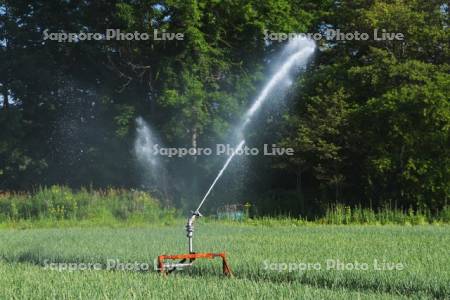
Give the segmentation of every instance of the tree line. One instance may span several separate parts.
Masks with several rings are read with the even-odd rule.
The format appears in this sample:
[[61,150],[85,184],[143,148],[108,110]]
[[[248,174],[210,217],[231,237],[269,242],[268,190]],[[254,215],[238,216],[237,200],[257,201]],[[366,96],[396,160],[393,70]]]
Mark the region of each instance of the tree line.
[[[448,4],[444,1],[397,0],[317,1],[308,0],[228,1],[203,0],[132,1],[43,1],[1,0],[0,5],[0,170],[0,190],[29,190],[39,186],[58,184],[72,186],[147,188],[172,205],[190,207],[207,188],[223,162],[220,158],[204,157],[166,160],[169,186],[164,193],[147,183],[132,151],[137,116],[143,117],[165,145],[173,147],[207,147],[228,141],[232,130],[267,78],[270,61],[283,46],[284,42],[267,42],[266,33],[296,32],[323,33],[328,29],[373,33],[375,29],[404,34],[404,40],[317,40],[318,49],[306,70],[297,77],[282,103],[282,109],[264,108],[247,139],[250,145],[274,144],[295,149],[294,156],[246,158],[225,177],[213,195],[216,204],[235,202],[251,202],[263,213],[316,215],[334,203],[375,208],[386,206],[438,211],[447,205],[450,191],[450,100]],[[62,42],[43,39],[43,32],[104,32],[113,27],[125,32],[151,32],[155,29],[184,34],[184,40],[119,41],[115,40]]]

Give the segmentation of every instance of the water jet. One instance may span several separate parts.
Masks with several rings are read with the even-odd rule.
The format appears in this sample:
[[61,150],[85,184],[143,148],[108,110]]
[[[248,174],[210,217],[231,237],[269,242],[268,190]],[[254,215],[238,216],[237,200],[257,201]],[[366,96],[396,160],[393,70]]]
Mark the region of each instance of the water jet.
[[[216,184],[219,180],[239,150],[244,146],[245,142],[244,135],[245,129],[252,119],[252,118],[266,100],[272,91],[284,81],[289,80],[289,75],[295,65],[305,65],[308,59],[313,53],[315,49],[314,42],[303,37],[299,37],[289,41],[283,50],[280,60],[282,62],[266,85],[264,87],[256,99],[244,115],[241,125],[237,127],[236,135],[239,137],[240,141],[219,172],[206,192],[197,208],[193,211],[188,219],[186,227],[188,242],[188,254],[172,255],[160,255],[158,258],[158,268],[160,273],[167,274],[176,270],[191,266],[197,258],[206,258],[210,259],[218,257],[222,259],[222,267],[224,275],[232,276],[231,270],[228,265],[225,253],[196,253],[193,248],[194,221],[201,216],[200,210]],[[174,263],[165,261],[169,260],[180,260],[181,261]]]

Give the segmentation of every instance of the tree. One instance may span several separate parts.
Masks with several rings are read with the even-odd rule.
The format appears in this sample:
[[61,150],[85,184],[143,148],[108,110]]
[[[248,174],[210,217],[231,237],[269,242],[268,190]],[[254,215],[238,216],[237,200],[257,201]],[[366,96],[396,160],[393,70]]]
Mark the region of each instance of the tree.
[[[406,38],[401,41],[353,41],[331,42],[317,58],[315,63],[316,67],[309,72],[307,80],[301,83],[301,90],[296,98],[298,104],[287,119],[289,136],[283,140],[285,146],[293,145],[298,154],[290,160],[291,166],[312,177],[321,185],[327,182],[338,183],[343,189],[339,201],[367,206],[371,205],[378,207],[386,203],[403,207],[425,207],[437,210],[448,202],[450,168],[448,161],[449,135],[448,60],[448,32],[446,28],[447,13],[441,8],[444,3],[416,1],[353,1],[336,4],[336,11],[326,15],[328,26],[346,32],[352,31],[367,32],[383,28],[390,32],[403,32]],[[325,203],[336,200],[336,193],[325,189],[322,199]]]

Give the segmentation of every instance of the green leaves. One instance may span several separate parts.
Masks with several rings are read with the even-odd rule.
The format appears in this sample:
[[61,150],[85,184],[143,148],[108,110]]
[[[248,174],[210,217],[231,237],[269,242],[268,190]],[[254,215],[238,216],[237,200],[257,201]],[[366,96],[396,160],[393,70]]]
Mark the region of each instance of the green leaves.
[[116,133],[119,137],[124,137],[128,134],[129,130],[130,129],[135,118],[135,108],[129,105],[117,105],[118,115],[114,116],[114,120],[117,126]]
[[287,123],[291,133],[289,137],[284,139],[284,145],[295,146],[297,156],[291,159],[292,167],[303,173],[302,178],[311,176],[321,184],[313,190],[317,193],[325,193],[323,202],[335,201],[353,204],[376,205],[395,200],[398,206],[428,207],[439,210],[447,203],[450,192],[450,130],[450,85],[449,66],[441,60],[449,54],[447,44],[440,38],[446,34],[441,22],[442,14],[435,3],[418,10],[423,3],[419,1],[376,1],[372,3],[341,3],[331,19],[332,27],[350,30],[370,31],[376,28],[397,32],[403,32],[406,36],[405,41],[392,42],[356,41],[341,43],[321,53],[317,59],[320,63],[301,83],[301,89],[297,97],[297,108],[292,113]]
[[[400,85],[388,91],[379,98],[371,99],[363,110],[365,120],[379,120],[379,124],[375,122],[366,123],[365,130],[365,135],[370,144],[369,160],[373,168],[371,172],[373,177],[377,177],[384,182],[384,177],[393,180],[400,185],[397,191],[391,191],[390,193],[402,193],[401,199],[415,205],[417,203],[437,205],[442,208],[449,191],[448,187],[450,183],[450,166],[448,157],[450,156],[450,133],[449,129],[450,119],[450,103],[448,97],[449,75],[436,71],[428,72],[428,76],[422,76],[416,72],[418,68],[426,69],[424,64],[415,62],[409,62],[405,65],[415,65],[419,67],[404,69],[404,64],[393,67],[393,79],[401,75]],[[383,167],[382,161],[389,161],[389,167]],[[423,203],[419,199],[430,199]],[[431,65],[428,69],[435,69]],[[387,157],[380,161],[380,157]]]
[[[140,114],[153,126],[166,146],[206,146],[224,142],[267,76],[267,63],[283,44],[264,41],[264,32],[313,32],[331,28],[347,32],[367,32],[372,36],[375,29],[404,33],[404,41],[363,41],[321,42],[321,49],[305,74],[290,93],[292,108],[284,119],[281,112],[271,113],[270,120],[262,121],[248,135],[252,141],[274,143],[278,138],[282,146],[295,148],[296,155],[290,158],[252,161],[253,174],[248,174],[248,185],[264,193],[271,189],[303,191],[309,189],[306,201],[323,204],[337,200],[350,204],[377,205],[390,200],[397,200],[399,205],[426,205],[438,210],[450,195],[449,135],[450,128],[449,95],[449,53],[448,10],[436,1],[403,0],[355,1],[310,0],[226,1],[207,0],[189,1],[173,0],[158,2],[145,0],[112,2],[104,1],[36,1],[31,5],[26,1],[5,1],[0,18],[0,39],[6,39],[8,43],[0,43],[0,86],[5,86],[12,104],[7,111],[0,110],[0,189],[25,187],[42,182],[49,184],[62,180],[77,185],[95,182],[101,185],[117,184],[133,186],[139,181],[129,149],[134,137],[133,119]],[[76,43],[59,43],[42,40],[42,30],[48,29],[53,32],[103,32],[106,28],[118,28],[125,32],[137,31],[151,33],[156,29],[184,34],[184,41],[87,41]],[[208,179],[216,169],[193,159],[184,169],[194,170],[189,178],[201,181],[200,174]],[[176,183],[189,176],[171,172]],[[168,170],[179,169],[175,162],[169,162]]]
[[122,28],[129,29],[133,28],[134,25],[136,20],[135,21],[134,9],[132,5],[125,3],[116,3],[115,7],[116,9],[116,16],[121,25]]

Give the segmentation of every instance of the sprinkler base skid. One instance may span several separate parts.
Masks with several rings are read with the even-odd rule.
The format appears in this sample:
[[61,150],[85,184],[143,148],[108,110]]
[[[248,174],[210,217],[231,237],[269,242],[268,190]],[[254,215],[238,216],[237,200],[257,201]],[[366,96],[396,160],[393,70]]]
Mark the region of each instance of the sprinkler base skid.
[[[166,275],[180,268],[191,266],[196,259],[202,258],[211,259],[219,257],[222,258],[222,270],[224,275],[232,277],[232,273],[230,267],[228,266],[225,253],[189,253],[191,254],[167,255],[162,255],[158,256],[158,269],[160,273]],[[177,263],[164,262],[167,260],[178,260],[182,260]]]

